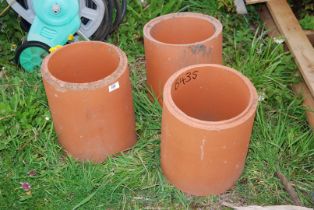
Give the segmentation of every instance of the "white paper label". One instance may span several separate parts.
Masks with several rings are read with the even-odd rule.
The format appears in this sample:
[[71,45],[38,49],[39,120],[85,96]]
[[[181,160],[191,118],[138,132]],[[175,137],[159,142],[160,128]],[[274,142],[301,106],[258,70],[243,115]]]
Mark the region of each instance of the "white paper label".
[[112,92],[120,88],[120,86],[119,82],[117,82],[109,86],[109,92]]

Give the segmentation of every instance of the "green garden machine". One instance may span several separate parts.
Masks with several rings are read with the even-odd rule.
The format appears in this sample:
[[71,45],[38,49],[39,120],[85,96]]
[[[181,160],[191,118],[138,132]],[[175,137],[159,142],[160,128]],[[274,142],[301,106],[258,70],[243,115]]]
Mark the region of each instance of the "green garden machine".
[[127,3],[126,0],[39,0],[7,0],[7,2],[17,13],[21,18],[21,27],[28,33],[25,41],[17,48],[15,58],[16,63],[22,67],[26,72],[32,72],[40,67],[43,58],[56,49],[75,40],[79,35],[85,39],[98,40],[103,41],[117,28],[125,16]]

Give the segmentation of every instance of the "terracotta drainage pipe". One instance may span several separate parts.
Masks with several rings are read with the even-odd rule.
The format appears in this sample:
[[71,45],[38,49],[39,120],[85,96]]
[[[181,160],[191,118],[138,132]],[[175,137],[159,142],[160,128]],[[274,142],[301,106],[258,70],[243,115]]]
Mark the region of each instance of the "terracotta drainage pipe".
[[49,56],[44,61],[42,67],[42,74],[49,105],[57,135],[60,143],[68,153],[78,160],[86,161],[101,162],[108,156],[128,149],[134,145],[136,141],[135,126],[135,121],[129,76],[127,56],[120,49],[112,45],[101,42],[78,42],[78,43],[67,45]]
[[148,86],[151,90],[153,95],[158,98],[161,105],[162,103],[162,90],[165,83],[172,74],[182,68],[193,64],[210,63],[222,64],[222,24],[215,18],[203,14],[186,12],[188,13],[177,13],[161,16],[154,19],[147,23],[144,28],[144,41],[146,61],[147,77],[147,82]]
[[257,103],[257,94],[255,89],[251,82],[244,76],[240,73],[230,68],[221,65],[209,64],[202,64],[187,67],[172,75],[165,85],[164,92],[162,123],[161,152],[161,163],[164,174],[173,185],[187,193],[200,196],[212,194],[219,194],[229,189],[234,184],[241,174],[244,166],[253,125]]

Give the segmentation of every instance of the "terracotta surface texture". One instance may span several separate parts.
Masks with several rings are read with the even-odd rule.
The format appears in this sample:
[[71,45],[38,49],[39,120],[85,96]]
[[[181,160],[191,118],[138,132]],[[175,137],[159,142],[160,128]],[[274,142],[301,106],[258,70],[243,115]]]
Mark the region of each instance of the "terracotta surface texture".
[[110,44],[94,42],[80,42],[73,44],[67,45],[53,53],[44,60],[42,67],[42,76],[55,129],[60,143],[69,154],[78,160],[85,161],[101,162],[105,160],[107,156],[126,150],[133,146],[136,142],[135,125],[135,119],[132,100],[131,87],[129,78],[128,63],[126,55],[118,48]]
[[169,182],[186,193],[200,196],[212,194],[220,194],[232,187],[240,176],[244,167],[254,120],[258,99],[256,91],[254,87],[250,81],[240,73],[230,68],[221,65],[211,64],[199,64],[184,68],[172,75],[165,85],[163,106],[162,123],[161,152],[161,163],[163,172]]
[[162,105],[162,92],[164,85],[170,76],[181,68],[194,64],[209,63],[222,64],[222,25],[217,19],[203,14],[186,12],[188,13],[175,13],[162,16],[156,18],[147,23],[144,28],[144,41],[146,61],[147,77],[147,83],[153,95],[158,98],[159,101]]

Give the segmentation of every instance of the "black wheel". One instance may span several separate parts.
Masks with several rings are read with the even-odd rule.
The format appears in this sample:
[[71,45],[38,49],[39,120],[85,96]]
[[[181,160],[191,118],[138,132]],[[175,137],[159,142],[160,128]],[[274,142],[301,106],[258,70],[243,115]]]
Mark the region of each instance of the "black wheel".
[[15,62],[22,67],[25,71],[30,72],[32,72],[40,68],[41,65],[43,60],[49,53],[49,51],[50,47],[44,43],[37,41],[26,41],[16,50],[15,57]]
[[[93,34],[92,39],[94,40],[98,40],[102,41],[106,40],[108,36],[116,30],[123,20],[126,14],[127,4],[127,0],[103,0],[105,7],[105,15],[101,24],[95,33]],[[87,4],[90,8],[94,8],[95,6],[92,0],[87,0]]]

